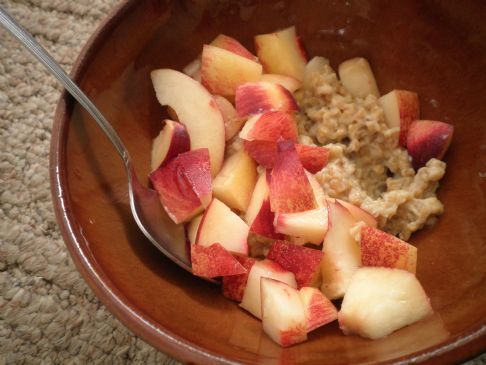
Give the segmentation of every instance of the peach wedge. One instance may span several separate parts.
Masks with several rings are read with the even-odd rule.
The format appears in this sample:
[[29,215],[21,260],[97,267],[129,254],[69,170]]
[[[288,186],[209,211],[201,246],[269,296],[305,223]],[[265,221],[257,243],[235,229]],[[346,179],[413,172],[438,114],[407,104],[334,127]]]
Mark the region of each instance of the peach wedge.
[[244,255],[248,255],[248,247],[247,240],[249,229],[245,222],[228,207],[222,202],[215,198],[207,208],[200,222],[196,238],[196,244],[204,246],[209,246],[215,243],[219,243],[227,250],[232,253],[239,253]]
[[415,275],[407,271],[396,269],[372,267],[362,267],[354,274],[344,297],[338,317],[340,327],[345,334],[357,334],[368,339],[377,339],[385,337],[394,331],[424,318],[433,312],[429,299]]
[[262,318],[261,306],[261,301],[260,282],[262,277],[271,278],[285,283],[294,288],[297,288],[297,284],[293,273],[284,269],[276,263],[265,258],[264,260],[256,262],[251,268],[248,275],[248,279],[240,306],[244,309],[248,311],[256,317],[260,319]]
[[302,287],[300,290],[300,295],[304,305],[306,321],[307,332],[311,332],[317,328],[336,320],[338,315],[338,311],[332,302],[324,296],[320,290],[312,287]]
[[227,96],[235,95],[236,88],[240,85],[249,82],[258,81],[261,77],[262,71],[262,67],[259,63],[224,49],[209,45],[204,45],[201,60],[201,83],[212,93]]
[[233,256],[218,243],[215,243],[209,246],[196,245],[191,245],[191,257],[192,271],[194,275],[206,278],[213,278],[223,276],[228,276],[245,274],[247,271]]
[[306,317],[305,316],[304,306],[299,294],[299,291],[282,282],[269,278],[261,278],[262,323],[264,332],[273,340],[281,346],[286,347],[305,341],[307,337]]
[[363,226],[360,231],[360,243],[362,262],[362,266],[376,266],[394,268],[407,270],[415,274],[416,270],[417,256],[417,248],[402,240],[394,236],[380,230],[376,228]]
[[383,109],[385,121],[390,128],[399,128],[400,131],[399,136],[399,145],[406,148],[407,141],[407,137],[409,126],[412,122],[419,119],[420,112],[420,108],[418,94],[414,92],[403,90],[393,90],[379,98],[379,103]]
[[300,161],[293,142],[286,140],[281,140],[277,142],[277,155],[274,167],[271,174],[270,189],[270,200],[271,210],[276,213],[285,213],[300,212],[313,209],[317,207],[312,189],[307,177],[304,169]]
[[415,169],[418,169],[426,164],[431,158],[442,159],[444,156],[451,142],[453,134],[454,128],[451,124],[438,121],[421,120],[413,122],[409,128],[407,140],[407,149],[409,154],[412,158],[412,164]]
[[250,82],[240,85],[236,90],[235,101],[235,105],[237,112],[240,117],[245,118],[255,114],[259,114],[270,111],[294,112],[300,110],[292,94],[282,86],[278,84],[261,81],[259,82]]
[[164,120],[165,125],[157,137],[153,141],[151,155],[151,170],[154,171],[163,164],[169,161],[181,153],[186,152],[190,150],[190,140],[186,128],[180,123],[170,120]]
[[269,252],[267,258],[277,263],[284,269],[294,273],[298,288],[306,286],[318,286],[320,283],[320,266],[323,255],[321,250],[298,246],[286,241],[281,241],[277,240],[271,247]]
[[338,68],[339,77],[345,89],[352,95],[356,97],[364,98],[369,95],[380,96],[376,81],[368,61],[364,58],[357,57],[345,61],[340,64]]
[[255,36],[254,41],[257,55],[264,68],[266,73],[278,74],[292,77],[300,81],[303,80],[304,69],[307,62],[306,53],[301,42],[296,33],[295,27],[290,27],[276,32],[265,34]]
[[223,118],[220,111],[210,93],[198,82],[183,73],[169,69],[159,69],[151,72],[151,76],[157,99],[161,105],[171,107],[176,113],[178,118],[185,126],[190,137],[191,149],[207,148],[210,156],[211,175],[215,176],[220,169],[223,162],[225,147],[225,131]]
[[161,202],[165,210],[171,219],[176,223],[186,222],[202,211],[203,207],[202,203],[210,200],[212,195],[210,170],[209,161],[209,154],[207,149],[199,149],[190,151],[180,154],[176,157],[150,174],[150,179],[153,186],[158,193]]
[[257,177],[256,164],[244,150],[240,150],[227,158],[218,174],[213,181],[213,195],[231,208],[245,213],[249,203],[256,183]]

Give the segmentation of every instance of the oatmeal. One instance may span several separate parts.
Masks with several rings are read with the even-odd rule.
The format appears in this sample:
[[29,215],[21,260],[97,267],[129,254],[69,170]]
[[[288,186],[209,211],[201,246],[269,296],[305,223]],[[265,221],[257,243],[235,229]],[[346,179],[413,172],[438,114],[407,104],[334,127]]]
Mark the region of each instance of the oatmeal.
[[304,88],[296,92],[295,96],[301,110],[297,117],[300,143],[310,145],[314,144],[328,147],[331,153],[329,163],[315,175],[325,191],[330,197],[344,199],[365,209],[377,218],[379,227],[405,240],[415,231],[425,226],[433,224],[443,211],[443,206],[436,195],[439,180],[444,176],[446,163],[434,158],[416,172],[412,167],[410,157],[406,150],[398,145],[399,128],[391,128],[386,124],[382,108],[373,94],[363,98],[354,97],[346,91],[326,59],[316,57],[310,62],[304,83]]

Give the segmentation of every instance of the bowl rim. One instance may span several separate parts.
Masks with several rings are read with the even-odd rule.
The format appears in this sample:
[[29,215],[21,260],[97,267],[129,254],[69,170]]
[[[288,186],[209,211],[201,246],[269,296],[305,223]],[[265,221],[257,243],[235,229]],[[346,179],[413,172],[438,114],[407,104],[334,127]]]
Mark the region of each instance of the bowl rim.
[[[72,210],[66,171],[66,157],[67,133],[69,129],[69,122],[75,102],[69,93],[63,88],[55,112],[51,135],[49,159],[49,169],[51,193],[56,219],[65,243],[77,269],[103,305],[133,333],[157,349],[179,360],[204,364],[239,364],[232,359],[199,346],[162,327],[132,303],[116,288],[83,242],[87,242]],[[486,350],[486,325],[483,321],[475,326],[451,338],[444,343],[392,360],[382,362],[378,364],[438,363],[464,361]],[[72,67],[70,75],[75,82],[79,82],[85,74],[88,67],[98,48],[120,22],[138,2],[137,0],[123,0],[103,19],[83,47]]]

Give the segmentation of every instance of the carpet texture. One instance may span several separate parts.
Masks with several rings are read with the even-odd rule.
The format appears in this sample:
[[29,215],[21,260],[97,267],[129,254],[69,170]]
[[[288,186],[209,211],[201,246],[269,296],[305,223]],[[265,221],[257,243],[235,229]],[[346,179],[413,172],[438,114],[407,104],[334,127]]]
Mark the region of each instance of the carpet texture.
[[[43,68],[4,31],[0,29],[0,364],[177,364],[174,360],[157,351],[129,332],[97,299],[77,272],[65,247],[56,224],[51,202],[48,172],[48,160],[50,133],[55,106],[60,95],[60,86]],[[87,39],[99,23],[116,4],[116,0],[85,0],[75,1],[53,0],[0,0],[0,4],[27,28],[68,71]],[[486,356],[484,355],[467,364],[486,364]]]
[[[60,95],[61,86],[9,35],[0,28],[0,364],[121,364],[125,363],[156,364],[172,364],[176,363],[135,336],[118,321],[97,299],[76,270],[62,240],[54,216],[49,188],[48,161],[50,134],[55,107]],[[49,0],[0,1],[1,6],[6,9],[69,71],[81,48],[100,22],[118,2],[113,0],[83,0],[79,1]]]

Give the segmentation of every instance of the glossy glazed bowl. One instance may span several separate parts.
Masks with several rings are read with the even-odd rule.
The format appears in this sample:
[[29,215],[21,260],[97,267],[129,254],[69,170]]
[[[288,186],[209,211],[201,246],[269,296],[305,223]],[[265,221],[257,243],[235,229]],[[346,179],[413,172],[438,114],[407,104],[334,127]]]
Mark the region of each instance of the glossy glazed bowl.
[[149,76],[151,69],[166,67],[180,69],[199,54],[202,45],[221,33],[235,37],[252,50],[252,36],[295,24],[305,43],[310,56],[321,55],[330,59],[333,66],[350,57],[363,55],[371,62],[382,94],[396,87],[413,90],[419,93],[423,118],[442,120],[455,125],[455,137],[446,158],[448,170],[439,190],[439,196],[445,205],[445,214],[433,228],[420,231],[410,241],[419,248],[418,276],[430,297],[436,313],[433,317],[399,331],[382,340],[372,341],[341,334],[336,322],[312,333],[306,343],[284,349],[271,342],[262,331],[260,322],[220,295],[219,288],[190,275],[165,258],[146,240],[132,219],[128,205],[126,176],[114,148],[84,110],[65,94],[61,98],[55,118],[51,155],[51,180],[56,213],[65,241],[80,272],[105,305],[131,330],[159,349],[183,361],[208,364],[245,363],[274,364],[351,364],[424,362],[442,364],[462,361],[486,349],[486,111],[486,26],[482,19],[486,7],[478,2],[443,3],[436,1],[351,1],[297,1],[129,1],[122,4],[104,23],[84,48],[72,72],[74,77],[112,123],[131,153],[139,176],[146,176],[149,170],[151,139],[158,133],[165,110],[157,104]]

